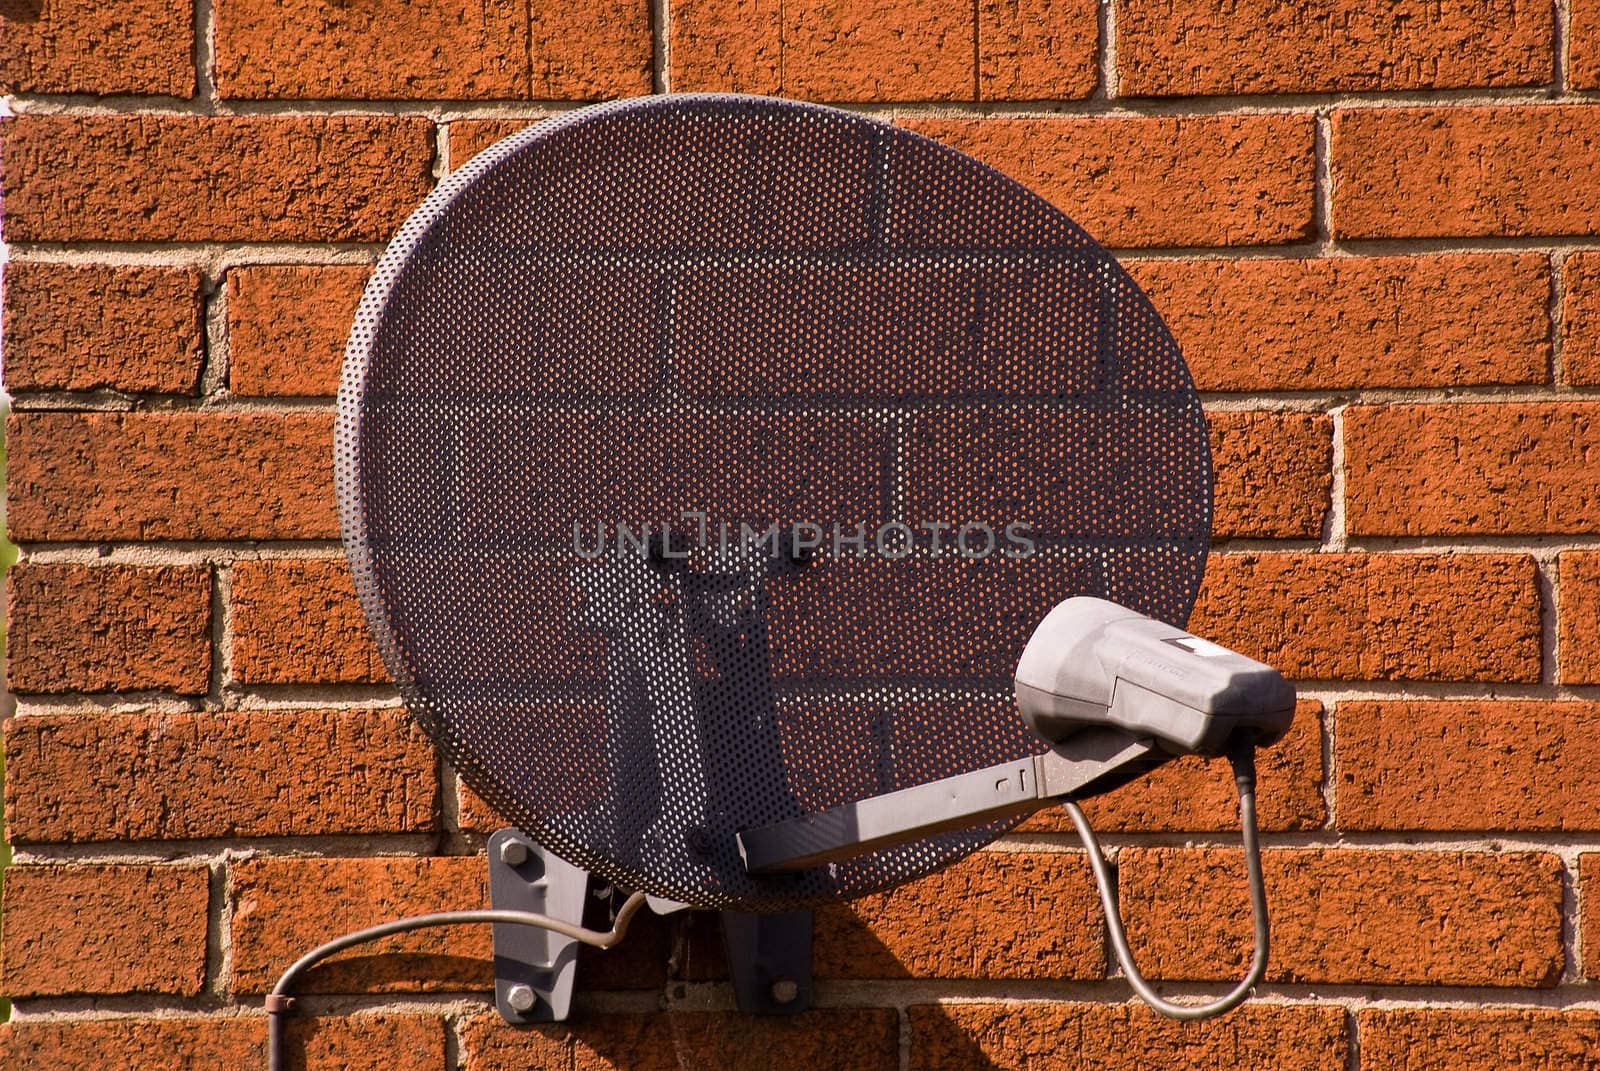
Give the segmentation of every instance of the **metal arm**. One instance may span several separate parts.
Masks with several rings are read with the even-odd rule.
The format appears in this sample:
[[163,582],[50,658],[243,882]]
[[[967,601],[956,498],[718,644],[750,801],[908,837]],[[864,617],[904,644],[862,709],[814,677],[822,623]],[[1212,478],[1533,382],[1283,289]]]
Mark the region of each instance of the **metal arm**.
[[1068,796],[1088,796],[1114,788],[1171,757],[1151,739],[1140,739],[1115,728],[1082,731],[1047,753],[916,786],[738,833],[737,842],[748,873],[773,874],[806,869],[920,839],[942,832],[1032,812]]

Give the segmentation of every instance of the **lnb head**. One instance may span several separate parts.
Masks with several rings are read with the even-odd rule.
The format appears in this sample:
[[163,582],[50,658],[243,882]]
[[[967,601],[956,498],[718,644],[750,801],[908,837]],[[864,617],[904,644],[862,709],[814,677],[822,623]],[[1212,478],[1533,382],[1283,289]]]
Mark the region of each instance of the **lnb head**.
[[1087,729],[1109,725],[1140,737],[1154,737],[1168,753],[1217,755],[1240,743],[1271,744],[1288,730],[1294,711],[1295,689],[1276,669],[1112,602],[1092,597],[1074,597],[1057,605],[1036,628],[1020,659],[1015,676],[1015,693],[1024,721],[1053,745]]

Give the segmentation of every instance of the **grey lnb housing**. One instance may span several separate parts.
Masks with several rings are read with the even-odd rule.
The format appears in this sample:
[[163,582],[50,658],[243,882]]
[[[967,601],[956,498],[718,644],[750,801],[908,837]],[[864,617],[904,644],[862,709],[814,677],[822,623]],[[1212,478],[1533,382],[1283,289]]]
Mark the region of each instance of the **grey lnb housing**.
[[1153,737],[1162,749],[1174,754],[1220,755],[1235,743],[1271,744],[1288,731],[1295,705],[1295,688],[1272,667],[1112,602],[1092,597],[1073,597],[1057,605],[1038,626],[1023,651],[1015,675],[1015,695],[1025,723],[1054,745],[1084,730],[1109,724],[1138,737]]

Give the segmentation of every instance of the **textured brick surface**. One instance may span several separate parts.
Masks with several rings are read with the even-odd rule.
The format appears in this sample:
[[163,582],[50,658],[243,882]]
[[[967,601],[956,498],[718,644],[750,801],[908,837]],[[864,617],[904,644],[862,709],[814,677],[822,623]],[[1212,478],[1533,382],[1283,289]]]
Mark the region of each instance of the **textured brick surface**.
[[189,97],[194,91],[192,4],[189,0],[122,0],[110,4],[94,0],[12,0],[0,6],[0,93],[149,94]]
[[1345,1071],[1347,1046],[1344,1012],[1339,1007],[1255,1004],[1202,1023],[1176,1023],[1135,1004],[961,1002],[945,1004],[913,1004],[908,1009],[911,1038],[911,1066],[923,1071],[1027,1071],[1060,1066],[1064,1054],[1071,1054],[1072,1066],[1112,1069],[1181,1068],[1196,1071],[1233,1071],[1240,1068],[1293,1068],[1297,1071]]
[[[1600,342],[1600,110],[1600,2],[1370,0],[863,0],[405,0],[0,0],[0,91],[25,94],[0,130],[8,266],[3,302],[11,531],[25,553],[11,590],[7,832],[24,849],[0,915],[0,990],[21,993],[21,1021],[0,1026],[0,1068],[263,1066],[262,992],[290,959],[333,934],[398,915],[483,904],[482,835],[508,823],[451,771],[400,707],[324,709],[392,693],[340,555],[331,476],[332,399],[354,310],[375,256],[446,168],[575,103],[666,89],[762,92],[842,104],[931,134],[1023,181],[1118,251],[1174,333],[1208,405],[1216,543],[1191,628],[1279,666],[1307,692],[1288,738],[1260,757],[1261,815],[1273,878],[1275,989],[1218,1021],[1173,1025],[1142,1007],[1110,964],[1087,866],[1061,808],[1037,813],[1009,839],[905,888],[818,911],[819,1008],[793,1022],[734,1014],[717,914],[644,915],[618,950],[580,955],[579,1010],[570,1023],[516,1030],[492,1013],[486,928],[421,933],[350,954],[308,979],[310,1011],[391,1010],[294,1022],[295,1045],[317,1071],[1017,1068],[1575,1071],[1596,1064],[1600,900],[1600,701],[1600,506],[1590,490]],[[763,201],[712,188],[686,200],[643,149],[614,184],[654,207],[584,220],[586,242],[635,241],[663,204],[701,213],[670,291],[649,269],[604,258],[536,265],[547,296],[517,313],[545,360],[460,389],[618,398],[670,385],[671,398],[741,413],[754,384],[794,399],[769,429],[810,476],[781,487],[755,442],[694,417],[643,464],[583,415],[467,422],[465,464],[420,490],[423,512],[460,492],[546,494],[553,474],[577,472],[614,505],[659,506],[708,464],[724,472],[711,504],[916,520],[1064,488],[1038,447],[1092,428],[996,416],[974,451],[939,447],[975,389],[1068,402],[1089,384],[992,329],[993,296],[951,250],[1006,249],[1036,233],[992,218],[1009,185],[974,190],[971,212],[939,217],[905,186],[929,150],[910,141],[885,156],[818,150],[813,168],[859,194],[841,220],[780,182]],[[870,793],[883,776],[929,780],[961,769],[960,755],[905,747],[937,717],[1028,739],[992,666],[1013,655],[1058,594],[1101,580],[1114,593],[1161,564],[1144,551],[1100,563],[1049,553],[1006,572],[981,562],[833,563],[773,592],[771,634],[790,791],[809,808],[824,776]],[[1146,963],[1178,992],[1217,991],[1242,972],[1249,927],[1228,764],[1185,758],[1088,804],[1095,826],[1117,836],[1123,897]],[[565,809],[594,804],[607,645],[572,626],[567,572],[526,554],[475,562],[451,553],[409,557],[392,583],[434,594],[444,614],[494,614],[519,638],[462,653],[420,645],[421,671],[559,682],[571,698],[528,715],[573,730],[571,762],[533,788]],[[913,291],[885,303],[873,266],[847,269],[802,301],[787,250],[876,236],[926,267]],[[1068,481],[1124,520],[1150,512],[1159,427],[1131,419],[1119,483]],[[791,220],[774,247],[736,272],[708,270],[698,255],[778,215]],[[495,334],[493,317],[479,323],[419,375],[439,376]],[[186,875],[187,916],[122,877]],[[489,507],[452,537],[527,535],[510,511]],[[1110,326],[1100,305],[1065,309],[1080,332]],[[793,370],[758,370],[756,350],[802,355]],[[889,707],[878,685],[892,678],[924,696]],[[876,355],[900,347],[921,357],[889,372]],[[557,241],[579,234],[565,217],[540,224]],[[559,527],[580,502],[548,499]],[[850,698],[815,696],[842,676]]]
[[337,392],[345,345],[369,272],[361,266],[283,266],[243,266],[227,273],[227,315],[229,338],[229,386],[234,394],[253,396],[331,396]]
[[1600,684],[1600,552],[1569,552],[1560,554],[1558,573],[1559,596],[1557,661],[1559,679],[1566,684]]
[[[1279,849],[1262,853],[1272,924],[1272,955],[1268,979],[1311,984],[1377,983],[1527,987],[1554,985],[1564,963],[1561,935],[1562,865],[1554,854],[1529,852],[1368,851],[1356,849]],[[1119,890],[1130,943],[1145,974],[1151,978],[1232,980],[1249,962],[1251,927],[1242,853],[1230,848],[1129,848],[1119,855]]]
[[1472,3],[1440,5],[1418,0],[1319,0],[1289,5],[1272,0],[1124,0],[1117,12],[1118,92],[1128,96],[1362,91],[1549,84],[1553,75],[1554,11],[1550,5],[1526,0],[1476,0]]
[[73,266],[14,262],[6,267],[4,296],[5,386],[9,391],[110,389],[132,392],[195,394],[198,388],[204,356],[200,275],[189,268]]
[[530,1030],[510,1027],[496,1014],[479,1015],[465,1021],[460,1029],[464,1071],[523,1071],[528,1068],[560,1068],[564,1071],[676,1071],[689,1066],[700,1071],[782,1071],[794,1068],[827,1068],[839,1071],[894,1071],[899,1065],[898,1019],[893,1008],[822,1008],[791,1016],[748,1016],[735,1013],[684,1012],[649,1015],[594,1014],[563,1024],[537,1026]]
[[975,155],[1049,199],[1104,244],[1115,248],[1160,245],[1213,246],[1293,241],[1313,234],[1313,122],[1304,115],[1248,115],[1095,119],[906,119],[904,125]]
[[[1096,832],[1205,832],[1237,830],[1239,807],[1230,765],[1223,759],[1205,760],[1192,756],[1172,761],[1122,788],[1087,801],[1083,807]],[[1294,721],[1286,738],[1258,755],[1258,823],[1263,830],[1302,830],[1322,827],[1327,813],[1321,793],[1323,777],[1322,705],[1315,700],[1299,700]],[[1052,807],[1037,813],[1018,828],[1020,832],[1075,832],[1066,810]]]
[[203,117],[168,115],[19,116],[0,125],[0,146],[6,162],[6,237],[12,241],[386,241],[431,187],[431,125],[424,119],[383,116]]
[[237,562],[232,576],[232,672],[239,681],[255,683],[382,683],[390,679],[372,642],[355,592],[348,565],[342,560],[265,560]]
[[311,0],[265,5],[246,0],[219,0],[216,18],[217,85],[224,97],[343,99],[582,99],[633,95],[650,91],[649,7],[641,0],[558,0],[533,6],[511,0],[445,0],[382,6]]
[[977,5],[978,97],[982,100],[1057,100],[1089,97],[1099,81],[1097,58],[1098,17],[1095,4],[1086,0],[979,0]]
[[3,906],[5,923],[0,949],[0,984],[10,998],[64,995],[153,993],[193,996],[202,991],[207,955],[208,870],[192,866],[45,866],[9,867],[4,876]]
[[1344,829],[1439,830],[1447,831],[1528,830],[1590,831],[1600,828],[1600,705],[1588,702],[1487,700],[1344,702],[1337,706],[1334,739],[1336,825]]
[[1588,89],[1600,88],[1600,4],[1593,0],[1571,0],[1568,33],[1568,82],[1572,87]]
[[143,414],[38,412],[12,415],[8,422],[10,530],[13,540],[305,539],[338,537],[332,487],[332,417],[321,413],[195,413]]
[[206,567],[93,567],[64,564],[24,564],[13,568],[6,579],[9,628],[6,656],[7,686],[18,693],[103,692],[158,690],[199,695],[207,690],[211,666],[210,613],[211,577]]
[[1581,1071],[1594,1066],[1596,1052],[1600,1052],[1600,1015],[1590,1009],[1396,1008],[1391,1009],[1365,1008],[1355,1015],[1361,1041],[1361,1069],[1403,1068],[1407,1071],[1483,1071],[1499,1068],[1523,1068],[1541,1071]]
[[1373,238],[1483,236],[1593,235],[1600,226],[1600,156],[1573,148],[1600,139],[1600,110],[1580,106],[1339,109],[1333,112],[1329,162],[1334,186],[1330,225],[1336,238]]
[[[77,1071],[90,1067],[136,1067],[143,1071],[204,1071],[217,1068],[266,1067],[266,1018],[260,1015],[240,1016],[33,1020],[0,1026],[0,1058],[6,1066],[39,1071]],[[445,1064],[445,1034],[443,1021],[433,1016],[392,1013],[363,1013],[342,1017],[309,1017],[299,1013],[288,1021],[287,1065],[300,1071],[435,1071]]]
[[881,895],[872,895],[821,911],[817,916],[812,959],[817,976],[829,978],[1100,978],[1104,973],[1102,917],[1087,864],[1079,853],[979,852],[947,869]]
[[1328,507],[1331,484],[1332,419],[1323,414],[1225,411],[1208,414],[1214,478],[1213,538],[1319,538]]
[[821,101],[922,100],[971,100],[975,93],[973,8],[924,0],[792,0],[778,6],[781,49],[782,94]]
[[1600,385],[1600,253],[1573,253],[1565,259],[1563,270],[1563,375],[1565,382],[1576,385]]
[[1549,315],[1550,274],[1545,257],[1534,254],[1344,257],[1321,259],[1165,260],[1137,262],[1129,266],[1178,341],[1198,388],[1204,391],[1268,391],[1538,383],[1548,381],[1551,347]]
[[[233,865],[230,876],[234,985],[241,992],[265,993],[283,970],[307,949],[337,935],[397,917],[487,906],[487,872],[481,855],[431,859],[401,858],[255,859]],[[479,924],[427,929],[369,944],[333,958],[306,975],[298,989],[302,992],[396,992],[481,990],[493,987],[490,928]]]
[[519,118],[515,119],[470,119],[453,121],[448,126],[448,142],[449,164],[452,169],[459,167],[485,148],[502,139],[536,124],[540,120],[536,118]]
[[1392,405],[1351,407],[1345,414],[1346,524],[1351,534],[1380,535],[1593,533],[1600,530],[1600,486],[1594,479],[1592,456],[1600,447],[1600,404],[1547,402],[1535,404]]
[[824,101],[1031,100],[1084,98],[1095,89],[1097,21],[1094,5],[1084,0],[1027,0],[1023,3],[986,0],[968,8],[923,1],[853,4],[830,0],[801,0],[776,6],[742,0],[681,0],[670,5],[670,73],[674,90],[762,93]]
[[15,719],[7,727],[6,830],[17,842],[75,842],[429,831],[435,827],[438,789],[434,751],[402,711],[337,710],[333,711],[243,711],[230,713],[48,714]]
[[1533,559],[1515,554],[1213,554],[1189,629],[1273,665],[1293,679],[1537,681],[1540,669],[1540,606]]

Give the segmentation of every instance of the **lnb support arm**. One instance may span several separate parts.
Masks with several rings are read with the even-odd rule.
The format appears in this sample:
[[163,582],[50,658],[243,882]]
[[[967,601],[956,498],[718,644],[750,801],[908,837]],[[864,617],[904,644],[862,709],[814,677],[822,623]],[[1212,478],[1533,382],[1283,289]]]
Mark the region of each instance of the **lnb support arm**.
[[1169,758],[1153,738],[1138,738],[1118,728],[1087,729],[1044,754],[1024,758],[739,832],[736,839],[746,867],[751,874],[775,874],[809,869],[949,831],[1024,815],[1066,798],[1091,796],[1122,784]]

